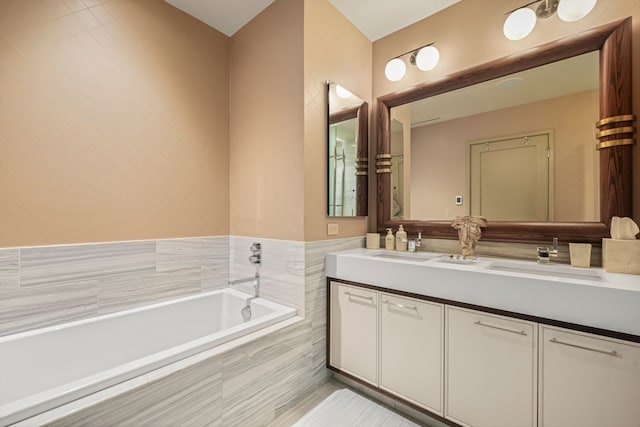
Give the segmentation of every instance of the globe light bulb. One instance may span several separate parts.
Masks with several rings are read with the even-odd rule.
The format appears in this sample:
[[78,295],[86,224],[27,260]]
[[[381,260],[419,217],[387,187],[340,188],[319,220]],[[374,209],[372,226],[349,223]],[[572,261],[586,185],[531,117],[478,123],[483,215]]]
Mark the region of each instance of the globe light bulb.
[[404,76],[406,72],[406,64],[399,58],[394,58],[387,62],[385,69],[385,75],[389,81],[397,81],[401,80]]
[[431,70],[436,67],[439,61],[439,51],[433,46],[427,46],[420,49],[415,56],[415,64],[419,69],[423,71],[427,71]]
[[598,0],[561,0],[558,6],[557,12],[560,19],[566,22],[572,22],[581,19],[591,12]]
[[503,32],[506,38],[510,40],[519,40],[527,36],[534,28],[536,24],[536,13],[531,9],[526,7],[518,9],[510,14],[506,20],[503,27]]

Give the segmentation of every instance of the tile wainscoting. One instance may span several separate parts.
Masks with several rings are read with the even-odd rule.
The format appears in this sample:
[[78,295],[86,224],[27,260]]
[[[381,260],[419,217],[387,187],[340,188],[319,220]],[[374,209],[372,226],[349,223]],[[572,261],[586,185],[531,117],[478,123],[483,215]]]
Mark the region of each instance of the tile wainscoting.
[[[79,407],[49,424],[66,426],[96,424],[121,425],[199,425],[256,426],[268,424],[309,392],[325,382],[332,375],[326,368],[326,286],[325,253],[365,246],[363,237],[311,242],[300,242],[230,236],[156,241],[131,242],[36,248],[0,249],[0,297],[4,307],[4,296],[22,290],[23,280],[35,287],[81,286],[74,284],[95,281],[92,289],[99,288],[101,281],[112,286],[132,280],[128,286],[138,286],[145,290],[153,286],[133,285],[136,279],[151,273],[155,261],[155,276],[170,272],[176,276],[175,286],[188,293],[225,286],[229,277],[236,278],[254,274],[254,269],[248,261],[249,247],[255,240],[262,244],[263,255],[261,291],[264,297],[296,307],[302,320],[251,341],[243,343],[174,372],[167,372],[136,388],[85,407]],[[119,298],[122,308],[143,304],[140,293],[125,286],[117,287],[124,292]],[[95,276],[90,275],[92,260],[98,257],[107,258],[102,262],[109,270]],[[20,312],[19,317],[27,320],[30,309],[5,309],[0,307],[3,324],[8,315]],[[34,270],[24,277],[23,253],[31,255],[29,267]],[[165,287],[159,285],[160,300],[169,297]],[[172,279],[168,276],[149,283],[169,284]],[[34,321],[23,320],[24,328],[33,328]],[[62,322],[62,308],[60,314],[52,317],[52,322]],[[45,280],[47,265],[53,265],[50,277]],[[127,260],[129,255],[117,254],[120,248],[136,260]],[[200,271],[200,288],[196,284],[196,271]],[[94,295],[94,315],[100,311]],[[36,260],[36,254],[42,254],[40,260]],[[28,300],[21,307],[29,307]],[[133,300],[126,303],[127,295]]]
[[12,248],[0,248],[0,336],[127,309],[203,291],[227,287],[229,267],[229,236],[209,237],[45,246]]

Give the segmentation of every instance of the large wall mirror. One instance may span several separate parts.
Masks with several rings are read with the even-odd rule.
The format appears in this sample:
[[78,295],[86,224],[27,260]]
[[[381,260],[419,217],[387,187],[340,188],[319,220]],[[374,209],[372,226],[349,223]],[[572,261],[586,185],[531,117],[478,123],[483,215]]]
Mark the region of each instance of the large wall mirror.
[[328,199],[327,203],[328,217],[339,217],[366,216],[368,207],[368,104],[344,87],[334,82],[327,82],[328,100],[328,141],[327,145]]
[[[540,241],[558,237],[563,240],[598,242],[608,234],[608,226],[611,216],[631,216],[631,145],[633,141],[631,102],[631,22],[630,18],[457,73],[436,82],[422,85],[412,90],[378,98],[378,231],[402,224],[412,232],[422,231],[427,237],[457,238],[450,221],[457,215],[482,215],[490,221],[482,238],[495,240]],[[594,134],[596,121],[600,127],[598,151]]]

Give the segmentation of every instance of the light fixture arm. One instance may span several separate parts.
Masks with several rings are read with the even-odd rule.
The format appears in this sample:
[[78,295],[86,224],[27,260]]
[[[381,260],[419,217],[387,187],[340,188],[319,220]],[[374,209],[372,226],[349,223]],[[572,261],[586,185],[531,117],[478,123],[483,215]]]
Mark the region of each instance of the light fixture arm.
[[432,42],[421,46],[417,48],[412,49],[396,56],[390,59],[396,59],[408,54],[414,54],[421,49],[425,47],[434,45],[435,43],[436,42]]
[[541,1],[542,0],[536,0],[532,1],[523,5],[513,9],[505,13],[505,15],[509,15],[517,10],[528,7],[532,5]]
[[536,14],[537,18],[544,19],[549,17],[556,13],[559,4],[559,0],[543,0],[536,10]]

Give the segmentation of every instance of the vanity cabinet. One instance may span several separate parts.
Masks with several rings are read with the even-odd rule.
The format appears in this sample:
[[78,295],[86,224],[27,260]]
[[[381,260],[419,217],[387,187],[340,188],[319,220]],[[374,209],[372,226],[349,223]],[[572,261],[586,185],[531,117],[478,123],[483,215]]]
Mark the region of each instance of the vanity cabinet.
[[571,329],[572,325],[551,320],[475,306],[459,302],[428,297],[422,298],[389,289],[330,279],[328,361],[331,369],[356,379],[374,389],[394,397],[448,424],[469,427],[610,427],[640,427],[640,342],[622,340],[620,334],[613,332],[609,336],[595,335],[593,330]]
[[379,388],[397,395],[414,404],[425,408],[439,415],[443,412],[442,386],[443,382],[443,347],[444,341],[443,326],[444,306],[440,304],[380,292],[380,375]]
[[446,306],[446,339],[445,358],[446,362],[445,389],[445,417],[461,425],[478,427],[483,426],[499,427],[537,426],[537,324],[505,317],[457,307]]
[[541,325],[540,330],[541,361],[540,366],[540,427],[563,427],[567,426],[594,427],[608,426],[613,427],[640,427],[640,345],[623,341],[549,326]]
[[329,360],[330,365],[346,372],[364,381],[377,386],[378,380],[378,357],[378,330],[377,326],[378,312],[378,303],[377,292],[358,287],[354,287],[335,282],[330,282],[330,334],[331,338]]

